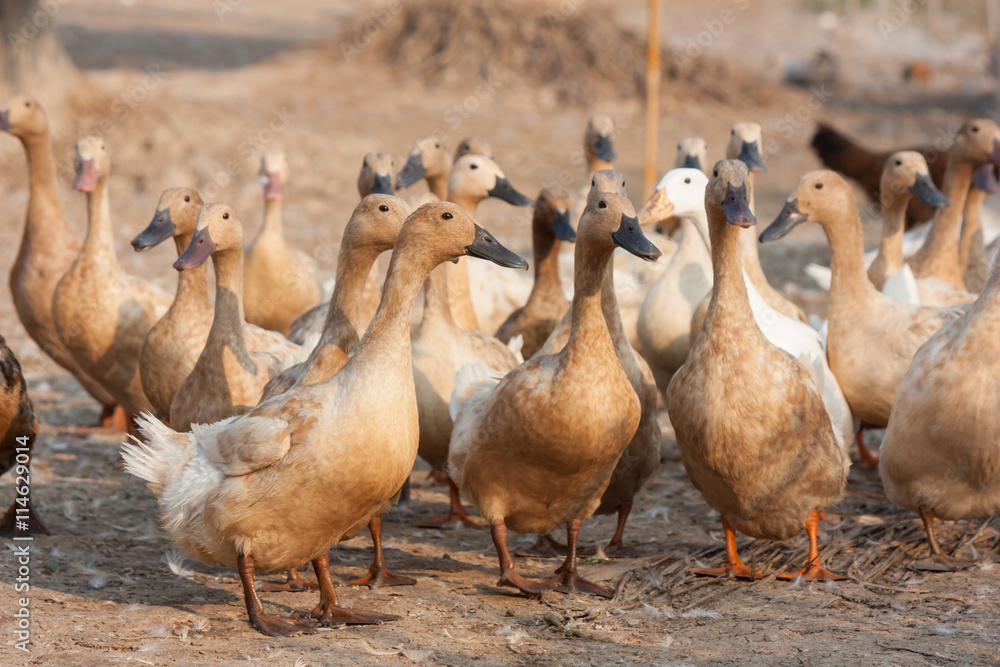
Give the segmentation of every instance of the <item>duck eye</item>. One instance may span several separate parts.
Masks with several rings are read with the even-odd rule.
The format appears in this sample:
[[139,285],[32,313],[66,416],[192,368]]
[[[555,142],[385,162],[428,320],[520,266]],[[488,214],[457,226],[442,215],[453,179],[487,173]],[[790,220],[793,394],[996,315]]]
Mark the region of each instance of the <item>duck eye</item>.
[[607,203],[605,201],[601,200],[598,205],[599,208],[603,209],[607,207]]
[[625,186],[625,182],[623,179],[622,184],[623,189]]
[[479,167],[480,166],[476,163],[472,163],[470,166],[470,169],[478,169]]
[[821,182],[815,184],[815,189],[822,189],[823,187],[823,183]]
[[223,213],[222,218],[228,220],[230,216],[228,212],[224,212],[226,213]]
[[30,101],[26,101],[24,106],[27,108],[30,108],[31,104],[31,102]]
[[189,196],[185,196],[184,199],[185,202],[190,202],[190,196],[188,195]]
[[714,169],[713,172],[713,177],[718,177],[719,173],[718,174],[718,169]]
[[971,130],[975,133],[979,132],[979,130],[978,126],[972,126]]
[[435,148],[440,148],[440,143],[436,142],[435,144]]
[[442,219],[449,220],[453,219],[453,214],[449,212],[444,212],[442,215]]
[[685,184],[689,184],[691,183],[691,179],[688,177],[689,178],[685,178],[684,181]]
[[596,182],[594,178],[592,178],[591,185],[593,187],[597,186],[596,185]]
[[898,159],[895,161],[895,165],[897,166],[901,166],[902,165],[902,161]]
[[389,211],[389,207],[388,206],[383,204],[379,206],[379,210],[383,212],[385,212]]
[[682,146],[683,145],[679,144],[677,146],[678,151],[682,150]]
[[732,129],[731,132],[731,136],[735,136],[735,129]]

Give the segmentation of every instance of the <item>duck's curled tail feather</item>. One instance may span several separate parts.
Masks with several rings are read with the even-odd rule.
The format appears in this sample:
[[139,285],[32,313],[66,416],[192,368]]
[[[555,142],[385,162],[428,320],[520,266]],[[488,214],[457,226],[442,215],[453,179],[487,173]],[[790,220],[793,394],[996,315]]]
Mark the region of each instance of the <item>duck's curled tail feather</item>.
[[167,484],[180,472],[187,460],[187,450],[193,434],[176,432],[149,413],[144,413],[135,419],[145,442],[133,436],[122,445],[122,454],[127,472],[146,481],[152,492],[159,498]]

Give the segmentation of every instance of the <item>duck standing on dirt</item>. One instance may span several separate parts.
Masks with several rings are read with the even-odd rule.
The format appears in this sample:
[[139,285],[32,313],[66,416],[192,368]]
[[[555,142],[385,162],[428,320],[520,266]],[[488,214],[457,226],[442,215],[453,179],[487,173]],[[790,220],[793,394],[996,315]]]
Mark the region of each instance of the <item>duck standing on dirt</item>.
[[[38,426],[32,403],[27,393],[27,387],[18,361],[8,346],[4,337],[0,334],[0,375],[4,381],[0,388],[0,465],[0,475],[14,468],[17,475],[16,487],[30,487],[29,471],[30,453],[36,439]],[[47,530],[35,512],[28,494],[19,495],[0,521],[0,536],[5,537],[23,536],[33,534],[49,534]]]

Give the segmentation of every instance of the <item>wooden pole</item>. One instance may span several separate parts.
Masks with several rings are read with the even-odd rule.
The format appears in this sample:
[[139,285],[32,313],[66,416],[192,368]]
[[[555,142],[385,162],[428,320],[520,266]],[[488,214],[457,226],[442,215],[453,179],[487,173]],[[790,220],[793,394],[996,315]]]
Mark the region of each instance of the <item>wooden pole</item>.
[[645,148],[643,179],[644,199],[652,195],[656,181],[656,165],[659,111],[660,85],[661,76],[659,27],[660,21],[660,0],[648,0],[648,55],[647,59]]

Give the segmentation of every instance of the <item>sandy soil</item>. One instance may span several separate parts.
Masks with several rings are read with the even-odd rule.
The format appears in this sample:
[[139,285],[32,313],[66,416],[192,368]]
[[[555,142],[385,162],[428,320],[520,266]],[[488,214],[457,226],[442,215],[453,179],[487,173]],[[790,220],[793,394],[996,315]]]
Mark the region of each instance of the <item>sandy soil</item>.
[[[33,647],[29,656],[14,652],[11,634],[3,635],[2,664],[104,665],[109,664],[484,664],[1000,664],[1000,569],[993,563],[1000,540],[1000,519],[941,526],[943,546],[979,561],[968,570],[947,573],[919,570],[926,552],[917,518],[886,502],[875,473],[854,469],[843,501],[830,512],[821,537],[829,567],[851,578],[836,584],[787,584],[770,577],[755,583],[696,579],[686,572],[691,563],[717,564],[722,554],[721,527],[677,463],[666,459],[655,481],[639,496],[628,533],[642,555],[637,561],[588,560],[583,573],[617,590],[613,601],[552,594],[532,602],[496,586],[496,558],[486,530],[432,531],[412,527],[417,520],[442,513],[447,494],[417,470],[412,503],[393,509],[386,522],[387,557],[394,569],[418,579],[416,587],[381,590],[341,589],[344,604],[402,616],[383,627],[341,628],[284,639],[263,638],[248,626],[236,573],[178,558],[156,523],[156,502],[144,485],[115,468],[120,434],[80,427],[95,420],[98,408],[25,337],[5,291],[0,296],[0,328],[23,363],[42,424],[32,488],[52,535],[32,542]],[[69,189],[73,140],[101,128],[113,158],[112,208],[121,259],[128,269],[169,288],[174,282],[169,248],[134,256],[126,242],[147,223],[162,188],[195,182],[209,197],[234,202],[254,231],[261,214],[258,154],[264,145],[284,145],[292,168],[286,207],[287,234],[300,247],[311,247],[325,273],[332,276],[341,230],[356,201],[355,176],[364,152],[387,149],[401,165],[413,138],[439,130],[451,146],[469,134],[488,136],[509,179],[531,195],[555,178],[574,191],[586,178],[575,162],[587,116],[595,110],[613,113],[619,124],[617,148],[633,201],[641,201],[642,108],[639,101],[598,94],[587,105],[567,105],[519,71],[489,85],[456,69],[431,88],[398,69],[354,63],[338,55],[353,29],[393,3],[296,2],[293,8],[232,0],[224,19],[193,0],[178,3],[87,0],[62,7],[60,35],[85,73],[92,95],[53,111],[64,203],[74,228],[84,230],[83,196]],[[775,215],[800,174],[818,164],[807,148],[814,121],[829,119],[879,148],[931,139],[965,115],[984,113],[985,58],[973,16],[954,16],[941,38],[927,38],[917,17],[901,26],[889,50],[869,17],[818,40],[810,2],[776,14],[788,4],[764,1],[749,8],[705,50],[721,66],[710,85],[667,84],[660,127],[661,167],[670,163],[677,138],[697,133],[709,139],[710,159],[719,159],[733,121],[755,119],[777,143],[758,186],[759,218]],[[761,252],[771,279],[814,313],[825,310],[825,297],[801,274],[804,264],[828,256],[820,232],[807,227]],[[808,58],[819,44],[839,44],[846,52],[845,80],[818,110],[808,108],[812,92],[779,84],[787,63]],[[20,145],[0,137],[3,206],[0,210],[0,265],[8,267],[16,251],[27,195]],[[671,3],[664,23],[665,41],[678,48],[736,2]],[[743,558],[773,573],[802,567],[805,535],[786,544],[740,540]],[[479,216],[508,246],[526,253],[528,213],[486,201]],[[335,578],[350,579],[364,571],[371,549],[365,536],[340,545],[331,552]],[[0,628],[12,627],[15,562],[0,555]],[[916,52],[931,59],[939,75],[928,84],[901,83],[897,72]],[[624,26],[641,26],[641,2],[590,2],[586,8],[609,13]],[[279,614],[309,611],[315,594],[264,594],[265,605]],[[614,527],[610,518],[588,520],[582,538],[593,545],[607,539]],[[526,573],[540,576],[556,567],[557,561],[523,560]],[[664,412],[665,454],[677,454]],[[261,133],[276,116],[288,118],[279,131]],[[0,499],[12,495],[11,480],[3,478]]]

